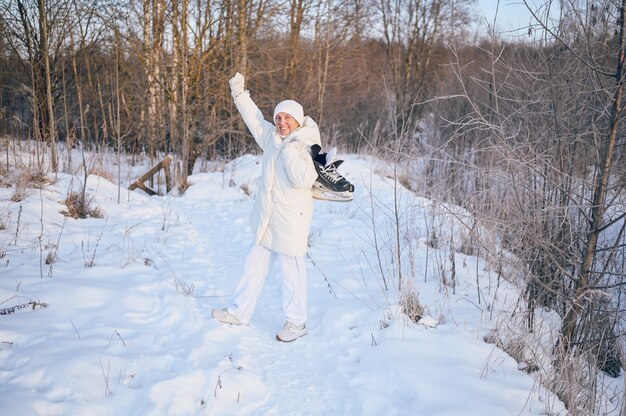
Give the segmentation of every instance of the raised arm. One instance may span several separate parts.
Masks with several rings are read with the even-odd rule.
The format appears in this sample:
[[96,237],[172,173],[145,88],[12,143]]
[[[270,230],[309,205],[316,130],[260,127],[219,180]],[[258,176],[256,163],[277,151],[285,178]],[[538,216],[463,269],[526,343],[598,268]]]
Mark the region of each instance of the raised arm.
[[245,90],[244,85],[245,81],[243,75],[236,73],[229,81],[231,92],[235,104],[242,118],[255,140],[262,150],[266,150],[267,143],[271,136],[271,133],[275,128],[274,124],[266,120],[260,110],[251,98],[249,91]]

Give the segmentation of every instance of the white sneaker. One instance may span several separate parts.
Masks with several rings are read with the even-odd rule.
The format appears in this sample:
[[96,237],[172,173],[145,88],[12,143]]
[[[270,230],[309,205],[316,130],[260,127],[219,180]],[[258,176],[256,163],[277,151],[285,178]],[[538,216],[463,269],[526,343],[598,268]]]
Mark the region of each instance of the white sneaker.
[[229,312],[227,308],[222,309],[213,309],[212,316],[220,322],[225,323],[236,325],[241,325],[242,323],[239,318]]
[[276,339],[283,342],[291,342],[307,334],[307,330],[305,324],[297,325],[287,321],[284,326],[282,330],[276,335]]

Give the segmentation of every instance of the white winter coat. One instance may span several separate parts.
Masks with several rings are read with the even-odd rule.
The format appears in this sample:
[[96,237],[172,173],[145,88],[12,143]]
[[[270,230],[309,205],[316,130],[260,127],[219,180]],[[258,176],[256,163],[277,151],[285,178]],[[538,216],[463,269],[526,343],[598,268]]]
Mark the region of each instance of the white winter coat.
[[320,144],[320,133],[317,125],[310,117],[305,117],[301,126],[285,137],[281,139],[274,124],[266,120],[247,91],[236,96],[234,101],[245,123],[263,152],[261,177],[257,180],[258,188],[255,204],[250,216],[250,224],[254,233],[256,244],[288,256],[303,256],[306,251],[313,210],[313,201],[311,187],[318,176],[311,160],[310,145]]

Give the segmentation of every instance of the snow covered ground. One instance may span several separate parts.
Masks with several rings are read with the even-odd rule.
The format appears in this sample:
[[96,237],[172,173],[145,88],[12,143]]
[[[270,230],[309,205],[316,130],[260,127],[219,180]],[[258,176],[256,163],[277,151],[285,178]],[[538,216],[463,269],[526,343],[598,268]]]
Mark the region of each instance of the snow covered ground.
[[143,192],[122,190],[120,204],[117,185],[97,175],[88,177],[88,192],[104,217],[75,220],[60,214],[70,186],[78,188],[79,178],[61,173],[55,183],[41,189],[28,188],[24,201],[11,202],[16,187],[0,189],[0,310],[34,301],[38,304],[0,317],[0,415],[523,415],[566,414],[560,402],[521,370],[510,356],[483,340],[500,312],[518,298],[513,287],[498,279],[482,259],[455,252],[456,288],[441,276],[452,276],[448,242],[435,249],[429,238],[436,228],[440,238],[459,232],[448,213],[400,188],[396,196],[402,219],[403,285],[412,285],[429,318],[416,325],[398,307],[397,272],[392,263],[395,239],[393,182],[382,175],[386,167],[373,159],[351,156],[341,169],[358,188],[351,203],[316,202],[308,260],[309,308],[308,335],[290,344],[277,342],[274,335],[283,325],[277,275],[270,275],[250,326],[227,326],[212,319],[210,310],[226,306],[241,272],[243,257],[252,241],[247,218],[253,202],[254,180],[260,169],[258,156],[245,156],[227,165],[223,172],[197,173],[190,177],[191,186],[183,196],[147,197]]

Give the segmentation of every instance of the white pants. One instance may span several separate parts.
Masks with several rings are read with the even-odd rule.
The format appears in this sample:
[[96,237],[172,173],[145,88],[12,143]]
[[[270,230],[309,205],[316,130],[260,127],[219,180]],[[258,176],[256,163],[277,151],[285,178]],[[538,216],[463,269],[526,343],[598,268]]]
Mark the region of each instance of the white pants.
[[306,270],[303,256],[296,257],[283,255],[261,246],[255,245],[250,250],[245,259],[244,270],[232,299],[232,305],[228,307],[229,311],[239,318],[245,324],[249,324],[255,308],[258,298],[262,291],[267,276],[274,261],[278,259],[282,277],[282,307],[287,320],[292,323],[298,325],[305,323],[307,319],[307,293]]

